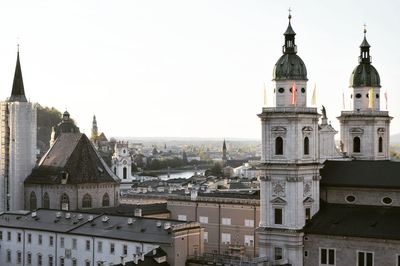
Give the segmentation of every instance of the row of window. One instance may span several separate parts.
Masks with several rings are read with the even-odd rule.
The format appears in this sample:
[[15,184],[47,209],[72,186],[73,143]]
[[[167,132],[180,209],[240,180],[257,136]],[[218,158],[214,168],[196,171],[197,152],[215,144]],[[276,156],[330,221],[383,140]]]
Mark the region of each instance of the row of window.
[[[68,210],[69,203],[69,199],[68,195],[64,193],[64,194],[61,195],[60,200],[60,209],[67,210]],[[92,198],[89,194],[85,194],[82,199],[82,207],[85,208],[91,208],[92,206]],[[33,190],[30,194],[30,210],[34,210],[37,209],[37,198],[36,194]],[[43,208],[49,209],[50,207],[50,199],[49,195],[46,191],[43,196]],[[102,207],[106,207],[110,206],[110,198],[107,192],[103,195],[102,202]]]
[[[254,227],[254,220],[250,219],[245,219],[244,222],[244,226],[247,227]],[[207,216],[199,216],[199,222],[203,224],[207,224],[209,223],[208,218]],[[221,224],[224,225],[231,225],[231,218],[223,218],[225,217],[221,218]],[[178,220],[183,221],[187,221],[187,215],[180,215],[182,214],[178,215]]]
[[[353,140],[353,152],[356,153],[360,153],[361,151],[361,141],[359,137],[354,137]],[[383,138],[381,137],[379,137],[378,142],[378,152],[381,153],[383,152]]]
[[[275,155],[283,155],[283,150],[284,152],[283,145],[283,138],[281,137],[277,137],[275,140]],[[309,146],[309,138],[307,137],[305,137],[303,141],[303,151],[304,155],[309,155],[310,151]]]
[[[103,251],[103,242],[101,241],[97,241],[97,252],[102,253]],[[89,240],[85,240],[85,248],[86,252],[91,250],[91,241]],[[115,245],[114,243],[110,243],[109,247],[109,251],[112,255],[113,254],[115,253]],[[37,245],[42,245],[43,243],[43,236],[39,234],[38,236],[37,234]],[[76,238],[72,238],[72,249],[75,250],[77,249],[77,240]],[[123,246],[122,244],[122,253],[123,255],[127,255],[128,250],[128,246],[124,244]],[[60,237],[60,248],[65,248],[65,239],[64,237]],[[54,246],[54,236],[49,236],[49,245],[50,247]],[[30,244],[32,243],[32,234],[28,233],[27,236],[27,243]],[[17,242],[21,242],[22,240],[22,233],[17,232]],[[8,231],[7,234],[7,241],[12,241],[12,233]],[[138,254],[142,251],[140,246],[136,246],[136,254]],[[3,231],[0,231],[0,241],[3,240]]]
[[[281,86],[278,90],[279,93],[284,93],[285,89],[282,87]],[[301,88],[301,92],[304,93],[305,93],[306,89],[305,91],[305,88]],[[293,89],[291,88],[289,90],[291,94],[293,91]],[[298,91],[296,88],[296,93]]]
[[[357,93],[356,95],[355,93],[355,98],[359,99],[363,96],[362,95],[361,93]],[[368,93],[364,96],[367,98],[369,98],[369,93]],[[379,94],[376,94],[376,98],[379,99]],[[353,96],[351,93],[351,98],[353,98]]]
[[[44,260],[43,255],[39,253],[39,254],[36,255],[36,265],[40,266],[44,265]],[[29,265],[33,265],[33,260],[32,253],[28,252],[26,256],[26,264]],[[22,253],[21,251],[17,251],[15,261],[16,264],[22,264]],[[13,263],[12,254],[11,250],[7,250],[6,253],[6,262],[9,263]],[[51,255],[48,256],[47,265],[51,266],[55,265],[54,257]],[[65,266],[65,259],[64,257],[60,257],[59,261],[59,265],[61,266]],[[72,257],[71,262],[72,260],[72,266],[78,266],[77,259]],[[85,259],[85,266],[91,266],[91,261],[87,259],[86,261]],[[97,265],[103,265],[100,261]]]
[[[325,248],[320,248],[320,266],[336,265],[336,251],[335,249]],[[357,257],[357,266],[372,266],[374,265],[373,260],[374,262],[374,253],[365,251],[357,251],[356,255]],[[397,263],[399,266],[400,260],[400,256],[397,256]]]
[[[278,225],[282,225],[283,223],[283,209],[281,208],[274,208],[274,224]],[[306,208],[304,209],[305,213],[305,220],[307,221],[311,219],[311,208]]]
[[[229,233],[222,233],[221,236],[221,243],[226,245],[231,244],[231,234]],[[244,238],[244,242],[245,246],[254,246],[254,236],[252,235],[245,235]],[[204,242],[208,242],[208,232],[204,232]]]
[[[392,198],[388,197],[383,197],[381,200],[381,201],[383,204],[388,205],[392,204],[393,201]],[[356,197],[353,195],[347,195],[345,198],[346,202],[350,203],[354,203],[356,201]]]

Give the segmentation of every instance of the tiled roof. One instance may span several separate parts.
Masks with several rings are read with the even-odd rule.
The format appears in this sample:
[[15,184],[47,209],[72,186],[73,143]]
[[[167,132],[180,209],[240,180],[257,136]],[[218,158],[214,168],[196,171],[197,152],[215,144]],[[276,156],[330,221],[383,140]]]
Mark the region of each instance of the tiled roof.
[[24,182],[28,184],[60,184],[63,177],[63,173],[67,173],[66,184],[93,183],[114,182],[118,182],[119,180],[100,157],[90,141],[85,134],[79,133],[63,133],[57,138],[55,143],[43,157],[38,166],[34,168],[32,172]]

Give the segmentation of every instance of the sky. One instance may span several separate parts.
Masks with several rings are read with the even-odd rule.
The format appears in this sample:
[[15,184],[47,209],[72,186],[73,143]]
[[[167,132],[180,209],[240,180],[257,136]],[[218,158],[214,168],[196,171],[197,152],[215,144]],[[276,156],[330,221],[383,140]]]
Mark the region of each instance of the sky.
[[[343,109],[342,94],[346,95],[346,109],[349,109],[349,80],[351,72],[358,65],[359,47],[363,38],[363,23],[367,25],[367,39],[371,46],[372,62],[381,76],[382,92],[387,91],[389,112],[392,117],[391,133],[400,133],[400,67],[400,27],[397,19],[400,1],[339,0],[335,1],[305,0],[299,1],[231,0],[144,0],[92,1],[19,0],[17,1],[0,1],[0,99],[6,99],[10,95],[16,59],[17,43],[20,43],[20,55],[26,95],[31,101],[63,111],[67,110],[83,132],[90,134],[92,118],[96,114],[99,130],[108,136],[155,137],[247,138],[261,139],[260,119],[255,115],[261,112],[264,101],[264,83],[267,89],[268,106],[272,105],[272,72],[274,65],[282,53],[283,35],[288,23],[288,7],[292,9],[292,26],[295,31],[298,54],[306,64],[308,75],[308,101],[310,105],[313,88],[316,84],[318,108],[323,104],[334,127],[339,130],[338,116]],[[381,107],[385,110],[384,98],[381,96]]]

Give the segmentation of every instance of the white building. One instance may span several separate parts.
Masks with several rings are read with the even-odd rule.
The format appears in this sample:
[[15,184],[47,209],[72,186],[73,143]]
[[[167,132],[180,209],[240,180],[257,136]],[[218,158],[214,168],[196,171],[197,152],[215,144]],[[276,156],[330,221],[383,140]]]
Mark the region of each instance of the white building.
[[203,230],[198,223],[182,222],[137,217],[133,218],[117,216],[94,215],[82,212],[70,212],[40,209],[36,212],[24,212],[4,213],[0,215],[0,265],[4,266],[19,265],[47,265],[72,266],[111,265],[140,258],[146,253],[160,247],[168,254],[167,259],[170,265],[183,265],[189,255],[199,254],[203,252],[203,241],[199,241],[203,236]]
[[120,179],[122,184],[123,183],[130,183],[134,180],[135,180],[134,176],[131,174],[132,166],[132,157],[128,148],[128,142],[120,141],[115,144],[115,146],[114,153],[112,157],[112,167],[111,167],[115,175],[116,174]]
[[35,104],[28,102],[25,95],[19,56],[18,52],[15,72],[11,96],[6,101],[0,102],[0,144],[1,148],[0,163],[0,197],[0,211],[15,210],[19,210],[24,209],[24,180],[30,173],[36,162],[36,137],[37,131],[36,112],[36,108]]

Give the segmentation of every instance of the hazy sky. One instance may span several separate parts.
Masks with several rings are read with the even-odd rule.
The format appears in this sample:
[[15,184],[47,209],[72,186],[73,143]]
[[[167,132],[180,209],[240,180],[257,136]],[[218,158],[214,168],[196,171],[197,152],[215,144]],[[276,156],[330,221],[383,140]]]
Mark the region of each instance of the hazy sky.
[[[203,0],[81,1],[1,1],[0,6],[0,100],[8,97],[11,91],[18,39],[20,44],[22,69],[27,97],[32,101],[64,111],[66,107],[83,132],[89,133],[93,114],[97,115],[99,130],[110,136],[159,136],[260,138],[260,122],[256,114],[260,113],[263,103],[263,83],[267,86],[269,99],[272,104],[272,68],[282,53],[283,33],[287,26],[288,7],[292,7],[292,24],[295,31],[299,55],[307,65],[309,103],[315,82],[318,90],[318,105],[324,104],[329,118],[338,131],[339,125],[336,118],[342,109],[342,93],[348,94],[349,76],[358,62],[359,49],[363,36],[363,23],[367,24],[367,38],[371,46],[372,63],[380,73],[382,89],[388,91],[390,115],[394,116],[392,123],[392,133],[400,132],[400,34],[399,15],[400,1],[325,1],[209,0]],[[386,106],[381,96],[381,107]]]

